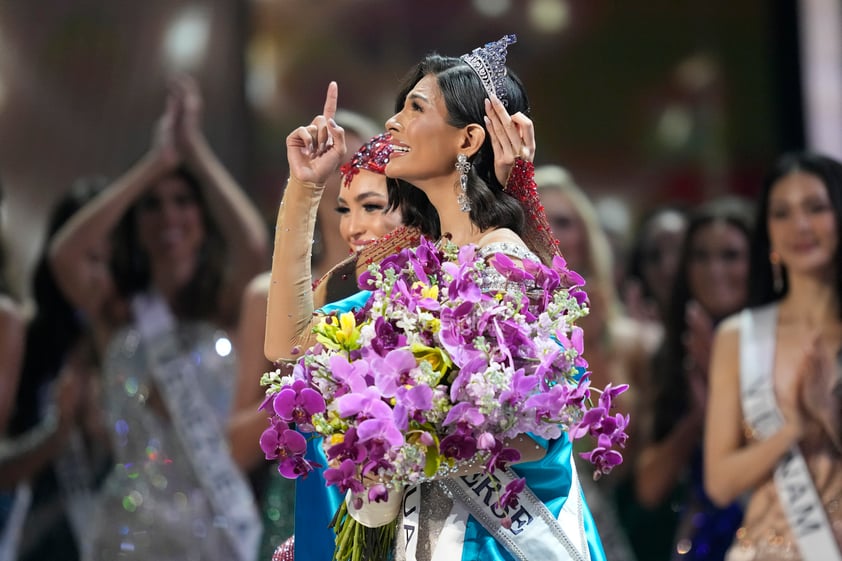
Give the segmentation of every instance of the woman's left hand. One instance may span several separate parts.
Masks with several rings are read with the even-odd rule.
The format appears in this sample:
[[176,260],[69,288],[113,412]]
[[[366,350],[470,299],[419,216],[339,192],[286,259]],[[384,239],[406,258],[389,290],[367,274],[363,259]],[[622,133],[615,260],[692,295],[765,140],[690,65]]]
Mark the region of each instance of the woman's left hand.
[[485,124],[490,137],[494,154],[494,163],[495,175],[502,186],[506,185],[516,159],[520,158],[530,162],[534,160],[536,145],[533,122],[521,112],[509,116],[504,105],[495,95],[490,98],[485,100],[486,111]]

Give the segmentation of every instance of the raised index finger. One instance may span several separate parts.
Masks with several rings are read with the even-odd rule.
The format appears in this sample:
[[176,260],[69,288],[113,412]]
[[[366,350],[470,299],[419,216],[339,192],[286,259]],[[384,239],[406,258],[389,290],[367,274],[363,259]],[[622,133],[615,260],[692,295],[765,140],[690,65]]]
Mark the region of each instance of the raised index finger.
[[334,81],[330,81],[328,88],[323,112],[323,116],[327,119],[330,119],[334,117],[337,109],[338,91],[338,84]]

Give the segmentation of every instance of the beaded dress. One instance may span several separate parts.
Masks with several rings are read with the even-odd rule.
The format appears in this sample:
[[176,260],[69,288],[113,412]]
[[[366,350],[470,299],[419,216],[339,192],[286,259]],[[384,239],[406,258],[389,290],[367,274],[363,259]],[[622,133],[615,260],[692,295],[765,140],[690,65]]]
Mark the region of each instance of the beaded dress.
[[[105,561],[122,560],[190,561],[227,560],[236,558],[223,531],[214,525],[214,513],[192,467],[190,459],[166,413],[149,369],[143,341],[134,326],[119,331],[109,344],[103,363],[103,390],[105,423],[111,440],[115,463],[102,488],[92,526],[93,559]],[[235,357],[226,333],[206,323],[183,323],[177,329],[180,347],[198,366],[197,391],[202,392],[211,410],[208,414],[223,424],[229,415],[234,388]]]

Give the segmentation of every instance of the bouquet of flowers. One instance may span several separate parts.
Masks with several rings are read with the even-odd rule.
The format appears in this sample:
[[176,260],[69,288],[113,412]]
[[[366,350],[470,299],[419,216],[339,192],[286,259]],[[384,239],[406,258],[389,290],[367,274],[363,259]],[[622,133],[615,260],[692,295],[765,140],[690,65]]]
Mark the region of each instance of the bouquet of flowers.
[[[584,281],[557,256],[550,267],[527,259],[517,264],[501,252],[485,260],[474,246],[435,245],[423,239],[419,246],[390,256],[360,276],[360,286],[372,292],[363,309],[324,317],[315,329],[318,343],[304,353],[289,376],[278,371],[265,374],[262,383],[268,387],[265,407],[273,412],[270,427],[262,434],[261,445],[268,459],[279,459],[279,473],[289,478],[305,477],[316,465],[305,457],[306,441],[302,433],[321,437],[331,466],[323,473],[327,483],[352,494],[354,504],[383,501],[405,486],[450,475],[471,466],[491,473],[521,459],[518,451],[507,444],[526,433],[553,440],[566,431],[572,440],[590,434],[598,445],[584,456],[596,465],[595,476],[608,472],[623,460],[616,448],[625,445],[627,417],[611,413],[612,399],[626,387],[606,387],[594,404],[583,354],[583,332],[574,322],[588,313]],[[335,559],[348,560],[358,548],[388,550],[395,527],[365,537],[342,505],[334,521],[338,531]],[[517,480],[497,492],[499,505],[514,506],[525,482]]]

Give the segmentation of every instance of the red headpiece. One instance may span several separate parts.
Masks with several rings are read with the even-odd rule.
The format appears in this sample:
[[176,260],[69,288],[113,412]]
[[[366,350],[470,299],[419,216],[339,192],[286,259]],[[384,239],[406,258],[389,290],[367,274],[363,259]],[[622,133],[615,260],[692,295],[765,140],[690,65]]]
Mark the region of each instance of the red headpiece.
[[354,176],[362,169],[385,175],[385,169],[393,149],[391,142],[391,136],[387,133],[382,133],[367,141],[354,155],[350,161],[341,166],[340,171],[343,186],[348,187]]

